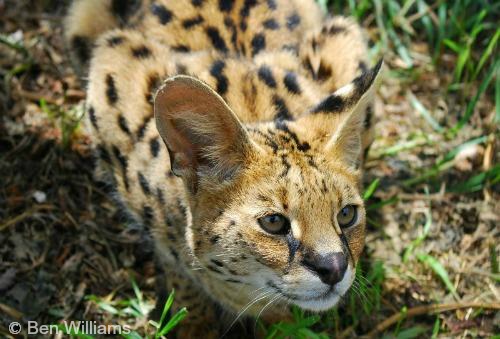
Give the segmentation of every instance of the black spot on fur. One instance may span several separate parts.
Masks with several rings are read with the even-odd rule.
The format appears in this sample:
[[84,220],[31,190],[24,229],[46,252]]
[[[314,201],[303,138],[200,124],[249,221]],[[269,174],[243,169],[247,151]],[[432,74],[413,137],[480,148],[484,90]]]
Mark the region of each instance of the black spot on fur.
[[97,120],[93,106],[89,106],[88,110],[89,118],[93,127],[97,130],[99,130],[99,128],[97,124]]
[[347,28],[336,25],[333,25],[329,27],[323,27],[322,32],[323,34],[326,33],[333,35],[341,33],[347,30],[345,29]]
[[108,38],[107,42],[109,47],[114,47],[119,45],[123,43],[125,39],[121,36],[114,36],[109,38]]
[[304,142],[302,143],[298,143],[298,150],[303,151],[301,152],[305,152],[307,151],[311,148],[308,142]]
[[303,65],[306,70],[311,74],[312,78],[316,80],[317,79],[315,70],[314,70],[310,61],[308,58],[304,58],[306,59],[303,59]]
[[156,194],[158,202],[161,204],[159,205],[165,205],[166,202],[165,199],[163,191],[158,187],[157,190]]
[[199,7],[203,5],[204,1],[205,0],[191,0],[192,5],[196,7]]
[[173,13],[162,5],[161,4],[153,3],[150,8],[152,14],[158,17],[159,20],[162,25],[166,25],[167,24],[172,20],[173,14]]
[[98,145],[96,149],[97,153],[97,155],[100,159],[109,164],[111,164],[111,158],[109,153],[105,147],[101,144],[102,145]]
[[128,159],[120,152],[119,148],[114,145],[113,144],[112,149],[113,154],[120,164],[121,165],[122,173],[122,177],[124,185],[127,191],[129,191],[129,185],[127,175]]
[[145,177],[141,172],[138,172],[138,177],[139,183],[144,194],[149,196],[151,193],[151,189],[149,183]]
[[216,90],[220,95],[224,95],[227,91],[228,87],[228,79],[224,74],[223,72],[225,67],[225,62],[222,60],[216,60],[212,65],[210,69],[210,73],[217,81]]
[[91,52],[89,40],[87,38],[80,36],[76,35],[78,36],[74,36],[71,40],[71,46],[80,62],[85,63],[89,60]]
[[144,137],[146,129],[150,121],[153,117],[153,115],[151,112],[149,115],[145,116],[142,123],[139,127],[137,131],[137,137],[139,141]]
[[336,113],[340,112],[344,109],[345,105],[345,101],[343,97],[333,94],[332,94],[325,99],[312,110],[311,113],[318,113],[322,112],[329,113]]
[[242,43],[241,42],[240,47],[241,54],[246,55],[246,48],[244,43]]
[[297,77],[295,73],[290,71],[291,72],[287,72],[284,78],[284,83],[287,89],[292,93],[296,94],[300,94],[301,90],[299,85],[297,81]]
[[284,167],[284,169],[280,175],[281,179],[282,178],[286,177],[291,167],[290,163],[289,163],[285,154],[282,154],[281,157],[282,163]]
[[152,156],[156,158],[158,156],[160,149],[160,144],[157,137],[156,137],[150,140],[150,151]]
[[130,128],[129,130],[128,124],[124,116],[120,114],[119,116],[118,114],[118,124],[121,130],[127,134],[127,135],[131,135]]
[[114,79],[110,73],[106,77],[106,94],[108,102],[110,105],[114,105],[118,100],[118,94],[116,88]]
[[207,265],[207,269],[208,269],[213,272],[220,274],[225,274],[218,269],[218,268],[211,265]]
[[122,155],[120,151],[116,146],[112,146],[113,153],[117,159],[123,169],[126,169],[128,165],[127,159]]
[[148,76],[147,88],[146,93],[146,101],[152,105],[154,104],[154,94],[156,90],[161,84],[161,79],[158,74],[154,73]]
[[232,18],[228,16],[227,15],[224,19],[224,24],[227,28],[231,28],[235,26],[234,22]]
[[206,29],[206,33],[215,48],[220,51],[226,53],[229,51],[225,42],[221,36],[219,31],[217,28],[213,27],[207,27]]
[[235,50],[239,49],[238,48],[237,43],[237,31],[236,26],[232,18],[230,17],[225,17],[224,19],[224,23],[227,28],[231,31],[231,41]]
[[223,267],[225,265],[220,261],[215,259],[211,259],[212,264],[213,263],[219,267]]
[[268,66],[264,65],[263,65],[259,68],[258,73],[258,75],[261,80],[268,86],[272,88],[276,88],[277,85],[271,70]]
[[199,15],[198,16],[190,19],[186,19],[182,22],[182,26],[186,29],[188,29],[200,24],[204,22],[203,16]]
[[297,251],[299,250],[300,246],[300,242],[298,239],[294,238],[291,232],[289,232],[286,236],[288,246],[289,250],[289,262],[292,262],[294,258]]
[[263,26],[268,29],[272,30],[276,30],[280,27],[277,21],[273,18],[272,18],[263,22]]
[[173,51],[178,52],[180,52],[185,53],[190,52],[190,48],[188,46],[181,44],[173,46],[170,47]]
[[318,47],[318,43],[316,39],[317,38],[313,38],[311,42],[311,46],[312,50],[316,52]]
[[319,170],[318,166],[315,161],[313,157],[308,155],[307,157],[308,159],[308,163],[310,167],[311,165],[311,167],[316,169]]
[[240,12],[240,15],[243,17],[248,17],[251,9],[253,7],[257,4],[257,1],[255,0],[245,0],[244,4]]
[[326,183],[324,179],[322,179],[322,187],[321,189],[322,193],[326,194],[327,192],[328,194],[328,189],[326,185]]
[[180,63],[176,63],[176,73],[179,74],[188,74],[188,72],[187,68],[184,64]]
[[277,8],[277,5],[275,0],[267,0],[267,2],[269,9],[274,10]]
[[111,5],[111,9],[112,13],[120,17],[122,17],[125,15],[126,15],[127,10],[127,6],[129,1],[119,0],[113,0]]
[[274,96],[273,97],[273,103],[277,110],[277,112],[274,118],[274,119],[279,120],[293,120],[293,117],[290,113],[288,109],[284,100],[280,97],[276,95]]
[[152,54],[150,49],[143,45],[132,49],[132,55],[136,58],[142,58],[142,59],[150,57],[151,55]]
[[371,69],[367,70],[362,74],[354,79],[353,81],[355,88],[353,99],[356,100],[360,98],[369,88],[373,83],[383,63],[383,59],[380,59],[376,65]]
[[213,244],[217,243],[220,239],[220,236],[218,235],[216,235],[210,238],[210,242]]
[[266,43],[265,36],[261,33],[259,33],[255,35],[251,41],[252,51],[252,56],[254,56],[257,54],[266,47]]
[[358,65],[358,67],[361,71],[363,73],[367,71],[368,69],[368,68],[365,62],[364,61],[360,61]]
[[121,24],[126,24],[130,16],[134,14],[138,10],[141,5],[141,1],[135,0],[113,0],[111,6],[111,10],[114,15],[119,19]]
[[296,13],[293,13],[293,14],[288,17],[287,16],[286,24],[289,30],[292,31],[299,25],[301,20],[300,16]]
[[229,278],[224,280],[227,282],[236,283],[243,283],[240,281],[235,279]]
[[219,9],[222,11],[229,12],[232,10],[234,3],[234,1],[232,0],[219,0]]
[[287,121],[280,120],[276,120],[275,123],[275,127],[280,130],[284,132],[292,138],[296,145],[298,150],[304,152],[308,151],[310,149],[310,145],[306,142],[301,143],[296,133],[290,130],[286,122]]
[[170,252],[172,256],[173,256],[176,261],[180,260],[179,259],[179,254],[174,249],[170,248]]
[[279,147],[277,143],[268,135],[259,130],[255,129],[252,129],[252,132],[254,132],[258,134],[265,139],[265,144],[270,147],[272,148],[274,154],[276,154],[278,150]]
[[148,205],[144,205],[143,207],[142,216],[146,227],[150,227],[152,223],[154,216],[154,212],[152,207]]
[[315,113],[323,112],[328,113],[338,113],[355,104],[370,87],[375,79],[382,65],[383,61],[381,59],[373,68],[366,71],[362,74],[354,79],[353,82],[354,88],[352,93],[347,97],[343,97],[333,94],[325,99],[310,112]]
[[319,68],[316,75],[316,79],[323,81],[329,79],[332,75],[332,71],[331,67],[327,64],[322,61],[324,60],[321,60],[319,67]]

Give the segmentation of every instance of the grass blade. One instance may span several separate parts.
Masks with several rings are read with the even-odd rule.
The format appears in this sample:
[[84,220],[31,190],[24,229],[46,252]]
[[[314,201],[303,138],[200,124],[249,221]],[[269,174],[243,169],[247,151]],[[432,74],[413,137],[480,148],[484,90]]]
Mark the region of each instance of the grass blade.
[[423,228],[422,234],[415,239],[405,250],[403,256],[403,262],[406,262],[413,251],[416,248],[424,241],[427,236],[429,232],[433,222],[432,219],[432,214],[431,216],[430,210],[426,210],[425,213],[426,221]]
[[454,286],[451,281],[447,272],[440,262],[430,255],[424,254],[420,254],[416,256],[419,260],[431,268],[437,276],[439,276],[445,285],[452,294],[456,300],[461,300]]
[[473,113],[476,105],[481,95],[485,92],[489,85],[495,73],[499,71],[496,69],[498,69],[500,61],[498,60],[493,64],[488,72],[486,77],[481,84],[476,94],[469,103],[466,108],[465,113],[456,125],[450,130],[449,135],[450,138],[454,138],[457,133],[466,125]]
[[433,129],[440,133],[444,131],[443,127],[433,118],[431,114],[415,96],[411,91],[408,91],[408,96],[411,104],[416,111],[421,114],[424,119],[430,124]]
[[375,210],[387,205],[393,204],[399,201],[399,200],[398,196],[395,196],[389,199],[385,200],[384,200],[374,204],[367,206],[366,210],[368,211],[371,210]]
[[491,274],[498,274],[499,272],[499,263],[497,255],[495,246],[494,244],[490,244],[489,248],[490,254]]
[[420,326],[415,326],[401,331],[396,337],[398,339],[411,339],[421,337],[423,333],[424,333],[428,330],[424,327]]
[[365,201],[369,199],[373,194],[377,188],[381,179],[377,178],[375,180],[371,182],[367,189],[365,191],[363,195],[363,198]]
[[169,332],[181,321],[185,318],[188,312],[186,308],[184,307],[178,311],[168,322],[161,330],[159,333],[159,337],[163,336]]
[[431,339],[436,339],[438,336],[440,328],[440,321],[439,317],[440,316],[436,317],[436,320],[434,324],[432,334]]
[[500,36],[500,27],[496,32],[492,39],[491,39],[478,64],[476,68],[473,76],[473,80],[476,79],[479,73],[484,65],[486,61],[491,55],[497,43]]
[[456,185],[452,187],[448,190],[449,192],[462,193],[468,193],[475,192],[481,190],[489,179],[491,179],[493,183],[497,182],[500,175],[500,165],[496,165],[487,171],[481,173],[470,178],[466,181],[462,183]]
[[465,149],[471,146],[486,142],[488,137],[486,136],[483,136],[469,140],[450,151],[440,160],[435,163],[433,167],[427,170],[417,177],[408,179],[403,182],[403,186],[410,186],[421,182],[432,177],[436,176],[440,173],[452,167],[453,165],[452,161],[455,159],[456,155],[463,151]]
[[499,122],[500,124],[500,68],[499,66],[496,70],[496,76],[495,95],[495,103],[496,109],[495,120],[494,122],[498,124]]
[[164,324],[165,319],[173,303],[175,294],[175,289],[173,289],[169,295],[163,309],[158,325],[158,329],[162,328],[162,327]]

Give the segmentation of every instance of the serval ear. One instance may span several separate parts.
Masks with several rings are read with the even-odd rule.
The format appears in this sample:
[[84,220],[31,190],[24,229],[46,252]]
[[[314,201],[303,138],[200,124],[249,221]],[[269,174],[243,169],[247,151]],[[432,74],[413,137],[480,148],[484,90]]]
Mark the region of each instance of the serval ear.
[[154,102],[154,107],[156,126],[168,149],[170,157],[171,167],[174,174],[186,180],[190,187],[196,190],[196,183],[199,176],[208,175],[216,176],[223,180],[232,177],[245,160],[251,148],[251,143],[246,131],[236,116],[221,97],[207,85],[200,80],[187,76],[176,76],[166,80],[161,88],[157,91]]
[[311,110],[310,114],[322,114],[335,117],[336,126],[331,138],[326,142],[325,150],[348,165],[353,167],[357,167],[361,157],[362,145],[362,135],[367,106],[373,101],[377,82],[384,60],[380,60],[373,68],[367,70],[348,84],[340,88],[326,98]]

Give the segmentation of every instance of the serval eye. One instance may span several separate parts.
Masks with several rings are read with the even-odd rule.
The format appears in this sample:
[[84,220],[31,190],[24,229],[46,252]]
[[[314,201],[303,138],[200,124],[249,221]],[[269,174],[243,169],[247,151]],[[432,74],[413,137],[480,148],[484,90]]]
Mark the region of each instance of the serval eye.
[[280,214],[272,214],[259,218],[258,221],[259,225],[267,232],[273,234],[286,234],[290,228],[290,223],[288,219],[284,216]]
[[353,205],[347,205],[341,209],[337,216],[337,220],[340,227],[343,228],[347,228],[353,225],[357,220],[357,207]]

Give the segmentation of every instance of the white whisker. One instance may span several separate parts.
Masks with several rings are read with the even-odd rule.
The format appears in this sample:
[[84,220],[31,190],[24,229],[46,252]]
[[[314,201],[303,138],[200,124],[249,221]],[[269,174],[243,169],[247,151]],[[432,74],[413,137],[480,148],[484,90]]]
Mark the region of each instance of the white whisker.
[[261,293],[255,298],[245,305],[244,307],[238,314],[232,322],[228,328],[221,337],[222,338],[227,334],[232,327],[247,310],[256,303],[268,297],[273,294],[273,291],[269,290],[270,291],[265,291]]
[[255,321],[254,328],[254,333],[256,333],[257,325],[259,318],[261,315],[265,310],[267,308],[276,301],[283,297],[281,294],[277,293],[276,294],[261,310],[258,314]]

